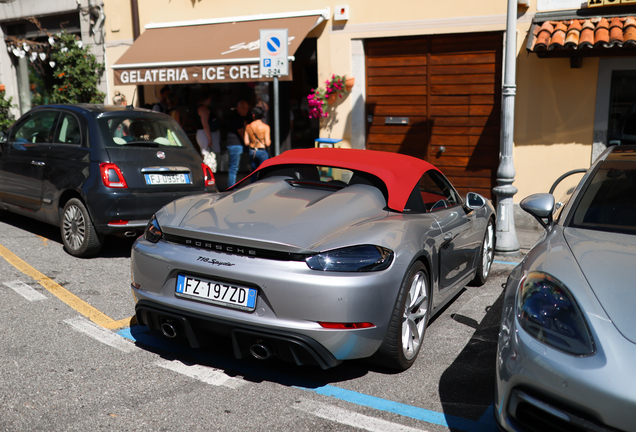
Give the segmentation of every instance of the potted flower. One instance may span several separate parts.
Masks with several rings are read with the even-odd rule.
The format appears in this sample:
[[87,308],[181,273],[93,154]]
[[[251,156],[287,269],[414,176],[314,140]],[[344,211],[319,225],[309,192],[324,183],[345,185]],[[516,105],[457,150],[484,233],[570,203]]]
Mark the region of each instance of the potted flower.
[[354,80],[353,78],[347,79],[346,76],[341,76],[333,74],[331,79],[325,81],[325,89],[320,88],[312,89],[311,94],[307,96],[309,103],[309,118],[316,118],[327,117],[328,115],[324,108],[325,104],[333,104],[339,95],[340,98],[349,93],[353,85]]

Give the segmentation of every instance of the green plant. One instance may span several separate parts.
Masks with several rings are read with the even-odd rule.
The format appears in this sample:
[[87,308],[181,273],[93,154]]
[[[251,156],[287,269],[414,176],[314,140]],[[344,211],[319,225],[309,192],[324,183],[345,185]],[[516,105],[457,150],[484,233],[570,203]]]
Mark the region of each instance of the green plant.
[[14,118],[10,111],[11,107],[12,108],[16,106],[12,103],[12,96],[5,100],[5,91],[0,91],[0,131],[4,132],[13,124]]
[[54,78],[53,93],[51,102],[56,103],[103,103],[106,95],[97,89],[101,76],[105,69],[104,63],[99,63],[96,59],[76,36],[64,32],[49,38],[52,47],[50,56],[52,63]]
[[333,74],[331,79],[325,81],[325,89],[320,88],[312,89],[310,95],[307,96],[309,104],[309,118],[319,118],[326,117],[329,115],[325,110],[325,105],[329,103],[329,97],[337,95],[341,98],[348,93],[345,87],[346,76],[341,76]]

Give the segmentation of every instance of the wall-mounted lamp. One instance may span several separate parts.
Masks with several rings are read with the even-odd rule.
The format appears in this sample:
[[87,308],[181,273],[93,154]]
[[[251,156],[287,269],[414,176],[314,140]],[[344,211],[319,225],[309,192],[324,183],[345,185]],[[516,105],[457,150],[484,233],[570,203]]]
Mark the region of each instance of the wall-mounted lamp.
[[530,0],[517,0],[517,3],[519,7],[521,7],[528,8],[530,5]]

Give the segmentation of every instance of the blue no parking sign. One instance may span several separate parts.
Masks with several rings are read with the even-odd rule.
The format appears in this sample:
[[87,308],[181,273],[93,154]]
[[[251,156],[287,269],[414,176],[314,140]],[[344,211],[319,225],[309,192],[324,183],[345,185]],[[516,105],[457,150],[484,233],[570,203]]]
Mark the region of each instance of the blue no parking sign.
[[289,74],[288,57],[288,29],[260,29],[260,74],[267,76],[285,76]]

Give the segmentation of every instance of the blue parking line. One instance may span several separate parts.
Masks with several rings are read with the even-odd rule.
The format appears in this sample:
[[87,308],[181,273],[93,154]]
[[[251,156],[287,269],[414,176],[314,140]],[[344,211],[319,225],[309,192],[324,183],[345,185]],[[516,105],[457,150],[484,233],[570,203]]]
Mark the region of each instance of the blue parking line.
[[518,262],[502,261],[498,260],[494,260],[493,263],[509,265],[517,266],[515,265],[521,264]]
[[255,376],[298,389],[308,391],[358,405],[396,414],[429,423],[467,432],[494,432],[498,430],[494,421],[492,405],[490,406],[478,421],[470,420],[441,413],[380,398],[330,385],[324,385],[308,380],[290,376],[271,370],[237,362],[222,356],[191,348],[154,335],[140,326],[118,330],[117,334],[134,342],[167,352],[188,356],[202,363],[212,363],[217,367],[236,371],[246,376]]

